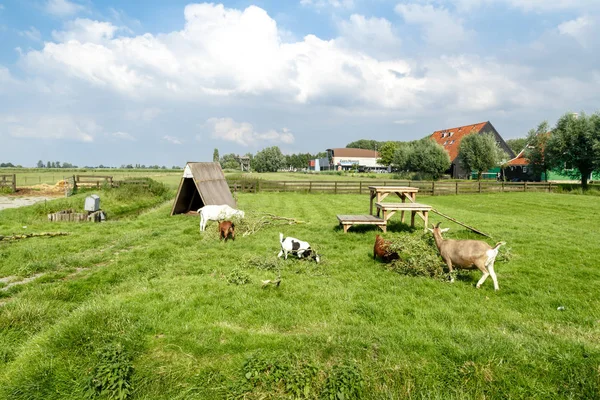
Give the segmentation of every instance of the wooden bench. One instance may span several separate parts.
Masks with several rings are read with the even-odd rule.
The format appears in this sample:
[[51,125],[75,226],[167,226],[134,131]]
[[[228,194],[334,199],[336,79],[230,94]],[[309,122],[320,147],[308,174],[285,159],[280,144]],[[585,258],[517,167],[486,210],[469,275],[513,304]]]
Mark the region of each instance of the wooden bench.
[[379,227],[383,232],[387,232],[386,220],[377,217],[372,215],[337,215],[339,222],[343,227],[343,228],[345,234],[351,226],[356,225],[375,225]]
[[402,213],[402,222],[404,222],[404,211],[411,211],[411,227],[414,227],[415,214],[421,213],[420,217],[424,220],[424,231],[427,232],[428,214],[432,207],[428,205],[416,203],[381,203],[375,203],[377,210],[377,217],[383,214],[382,218],[386,223],[396,212],[401,211]]

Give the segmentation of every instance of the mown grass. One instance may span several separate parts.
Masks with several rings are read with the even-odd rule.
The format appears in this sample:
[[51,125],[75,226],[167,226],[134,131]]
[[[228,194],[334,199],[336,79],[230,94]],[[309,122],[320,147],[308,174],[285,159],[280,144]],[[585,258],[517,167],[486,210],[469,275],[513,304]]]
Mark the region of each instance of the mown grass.
[[[368,195],[239,194],[239,204],[251,220],[267,212],[305,222],[293,225],[268,225],[246,238],[239,231],[235,241],[219,243],[214,222],[200,235],[197,217],[169,216],[171,202],[154,195],[155,208],[141,203],[146,212],[101,224],[49,224],[38,206],[0,212],[0,235],[23,231],[71,231],[71,236],[29,239],[0,244],[0,276],[47,273],[33,282],[2,291],[4,305],[0,307],[0,398],[74,399],[118,396],[153,399],[262,398],[329,398],[343,392],[346,398],[385,399],[408,398],[596,398],[600,397],[600,285],[597,255],[600,249],[600,234],[596,228],[600,207],[595,197],[536,193],[519,193],[419,198],[424,202],[495,237],[488,242],[506,241],[511,260],[496,262],[500,291],[495,293],[489,280],[480,291],[473,288],[480,275],[474,271],[451,284],[442,280],[402,275],[371,258],[376,230],[354,228],[346,235],[338,228],[335,214],[367,213]],[[323,263],[276,259],[279,232],[309,241],[322,253]],[[451,238],[481,238],[443,219]],[[406,234],[407,226],[394,222],[385,237],[393,240]],[[261,281],[281,277],[281,286],[262,286]],[[121,384],[109,388],[106,376]],[[108,207],[110,194],[101,195]],[[417,238],[423,235],[419,229],[411,233]]]

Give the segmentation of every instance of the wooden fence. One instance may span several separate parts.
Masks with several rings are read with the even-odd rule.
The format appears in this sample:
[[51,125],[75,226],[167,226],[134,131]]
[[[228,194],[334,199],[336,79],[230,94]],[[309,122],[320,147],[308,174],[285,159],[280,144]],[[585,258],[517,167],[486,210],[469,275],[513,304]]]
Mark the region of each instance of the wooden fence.
[[[564,184],[545,182],[508,182],[486,181],[409,181],[405,180],[367,181],[290,181],[242,180],[231,180],[227,182],[231,190],[235,192],[249,193],[264,192],[293,192],[316,193],[347,194],[358,194],[369,193],[369,186],[411,186],[419,189],[419,194],[428,195],[442,195],[507,192],[551,192]],[[600,189],[600,185],[589,185],[590,188],[596,187]]]
[[112,187],[113,183],[113,176],[105,176],[83,175],[75,175],[75,185],[78,187],[91,187],[95,186],[99,188],[105,185]]
[[10,174],[6,175],[0,175],[0,188],[7,187],[11,188],[12,192],[16,192],[16,174]]

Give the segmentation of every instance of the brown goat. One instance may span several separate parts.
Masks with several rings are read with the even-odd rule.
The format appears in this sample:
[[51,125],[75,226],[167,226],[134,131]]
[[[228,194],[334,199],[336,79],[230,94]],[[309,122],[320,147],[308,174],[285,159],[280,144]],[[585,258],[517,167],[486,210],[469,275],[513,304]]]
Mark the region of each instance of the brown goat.
[[400,258],[397,252],[389,250],[389,248],[392,243],[391,241],[383,239],[380,235],[376,235],[373,254],[374,258],[380,257],[384,262],[388,263],[392,261],[392,260],[396,260]]
[[219,230],[220,240],[225,239],[226,242],[229,237],[231,237],[231,239],[235,240],[235,226],[233,222],[229,221],[222,221],[220,222],[219,223]]
[[436,226],[432,225],[432,229],[428,228],[433,234],[436,245],[444,261],[447,265],[451,273],[453,270],[453,266],[466,269],[478,268],[483,275],[475,287],[480,288],[489,275],[492,277],[495,290],[500,290],[494,268],[494,263],[498,253],[499,247],[507,243],[499,241],[493,248],[485,242],[477,240],[461,240],[443,239],[442,233],[447,231],[449,228],[439,229],[440,222]]

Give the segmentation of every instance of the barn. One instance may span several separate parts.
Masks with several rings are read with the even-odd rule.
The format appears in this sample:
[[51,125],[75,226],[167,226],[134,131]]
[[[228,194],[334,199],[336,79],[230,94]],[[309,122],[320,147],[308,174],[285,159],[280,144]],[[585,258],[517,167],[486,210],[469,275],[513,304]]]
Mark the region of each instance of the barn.
[[188,162],[185,167],[184,171],[172,209],[171,215],[187,213],[191,211],[196,211],[205,205],[219,205],[226,204],[235,208],[236,204],[228,185],[220,165],[218,162]]
[[471,176],[471,171],[467,171],[461,166],[459,155],[459,147],[461,142],[464,137],[470,134],[475,134],[492,133],[495,137],[497,143],[511,158],[515,157],[514,153],[489,121],[436,131],[429,137],[445,148],[449,155],[451,160],[451,166],[447,173],[453,178],[465,178]]

